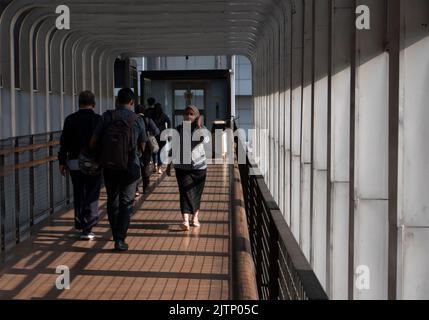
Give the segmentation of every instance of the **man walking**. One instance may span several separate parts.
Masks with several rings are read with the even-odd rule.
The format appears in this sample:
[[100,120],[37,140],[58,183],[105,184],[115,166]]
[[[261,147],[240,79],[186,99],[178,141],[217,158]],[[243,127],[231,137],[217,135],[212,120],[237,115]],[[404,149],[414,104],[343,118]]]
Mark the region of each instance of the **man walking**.
[[95,129],[101,120],[101,116],[94,112],[95,104],[95,97],[93,93],[89,91],[85,91],[79,94],[79,110],[66,118],[64,124],[62,134],[60,140],[60,149],[58,155],[60,172],[64,177],[67,170],[69,170],[73,186],[74,198],[74,207],[75,215],[74,220],[75,224],[75,228],[81,232],[80,238],[84,240],[92,240],[96,236],[92,233],[92,229],[97,223],[99,218],[98,211],[98,201],[100,193],[101,181],[101,174],[92,175],[86,174],[79,169],[79,156],[82,151],[88,149],[91,137]]
[[145,115],[153,120],[154,120],[155,112],[155,107],[156,101],[153,97],[149,97],[147,100],[147,106],[145,111],[146,111]]
[[95,131],[91,143],[92,149],[99,145],[101,149],[100,162],[104,169],[104,179],[107,195],[107,209],[109,221],[112,231],[113,239],[115,243],[115,250],[120,251],[124,251],[128,250],[128,246],[125,241],[133,209],[136,187],[140,177],[140,162],[139,157],[143,153],[145,144],[148,138],[146,132],[145,124],[142,118],[137,116],[134,111],[135,96],[132,90],[128,88],[123,88],[118,93],[117,109],[108,111],[103,114],[102,121]]

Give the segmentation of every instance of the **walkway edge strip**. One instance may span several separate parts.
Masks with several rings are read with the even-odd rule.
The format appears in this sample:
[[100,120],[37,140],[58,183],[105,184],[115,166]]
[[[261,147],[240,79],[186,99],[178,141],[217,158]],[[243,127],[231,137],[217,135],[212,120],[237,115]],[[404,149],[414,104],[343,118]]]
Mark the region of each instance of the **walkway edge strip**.
[[230,166],[232,173],[230,176],[232,180],[232,196],[231,200],[232,204],[232,214],[231,218],[232,228],[232,241],[233,275],[232,279],[233,285],[233,300],[259,300],[256,279],[256,275],[254,263],[252,255],[250,239],[247,221],[247,217],[244,205],[244,199],[240,175],[237,163],[234,164]]

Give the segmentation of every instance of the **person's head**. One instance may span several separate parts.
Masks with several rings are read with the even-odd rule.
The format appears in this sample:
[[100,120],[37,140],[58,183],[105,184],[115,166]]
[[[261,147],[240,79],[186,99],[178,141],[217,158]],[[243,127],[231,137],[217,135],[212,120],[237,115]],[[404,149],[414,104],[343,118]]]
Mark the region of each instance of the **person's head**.
[[139,104],[139,106],[138,104],[135,108],[135,113],[138,114],[144,114],[145,110],[145,107],[144,106]]
[[124,106],[129,108],[133,108],[135,103],[135,95],[133,91],[129,88],[122,88],[118,93],[118,98],[117,96],[118,102],[118,103],[120,106]]
[[197,107],[193,106],[188,106],[184,111],[184,121],[188,121],[192,123],[197,125],[197,127],[201,127],[200,118],[200,113]]
[[160,103],[156,103],[154,106],[154,110],[156,115],[159,116],[163,114],[163,112],[162,105]]
[[84,109],[94,108],[96,104],[95,99],[95,95],[90,91],[84,91],[79,94],[79,108]]
[[149,97],[147,100],[148,107],[149,106],[154,106],[154,105],[156,101],[153,97]]

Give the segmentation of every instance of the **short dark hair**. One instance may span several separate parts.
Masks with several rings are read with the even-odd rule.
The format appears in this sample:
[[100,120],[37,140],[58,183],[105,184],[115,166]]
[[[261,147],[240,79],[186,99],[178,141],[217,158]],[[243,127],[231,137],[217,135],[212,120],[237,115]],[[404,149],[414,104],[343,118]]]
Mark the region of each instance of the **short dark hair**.
[[147,101],[148,105],[152,106],[153,105],[155,104],[156,100],[152,97],[148,98]]
[[135,95],[133,91],[129,88],[122,88],[118,93],[118,100],[119,104],[128,104],[132,101],[135,101]]
[[139,106],[138,104],[135,108],[135,113],[140,114],[144,114],[145,110],[145,107],[144,106],[139,104]]
[[96,104],[95,99],[95,94],[90,91],[84,91],[79,94],[79,106],[85,106],[94,105]]

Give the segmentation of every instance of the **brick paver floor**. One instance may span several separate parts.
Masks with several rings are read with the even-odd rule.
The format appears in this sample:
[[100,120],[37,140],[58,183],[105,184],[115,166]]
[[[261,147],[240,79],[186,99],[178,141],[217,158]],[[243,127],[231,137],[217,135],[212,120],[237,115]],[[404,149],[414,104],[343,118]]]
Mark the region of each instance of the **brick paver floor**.
[[[56,216],[34,231],[33,236],[19,245],[8,254],[9,260],[0,267],[0,299],[166,299],[230,299],[230,221],[229,217],[230,197],[228,169],[227,165],[214,165],[209,167],[207,181],[203,196],[200,220],[202,225],[200,229],[192,228],[190,232],[181,232],[178,188],[175,177],[166,177],[162,180],[155,175],[152,179],[154,184],[159,183],[137,208],[132,218],[127,240],[131,249],[123,254],[112,251],[113,245],[105,208],[105,193],[101,198],[102,219],[94,231],[98,237],[93,241],[80,241],[73,230],[73,211],[68,211]],[[58,290],[55,285],[58,275],[55,268],[62,265],[69,268],[71,281],[69,290]]]

